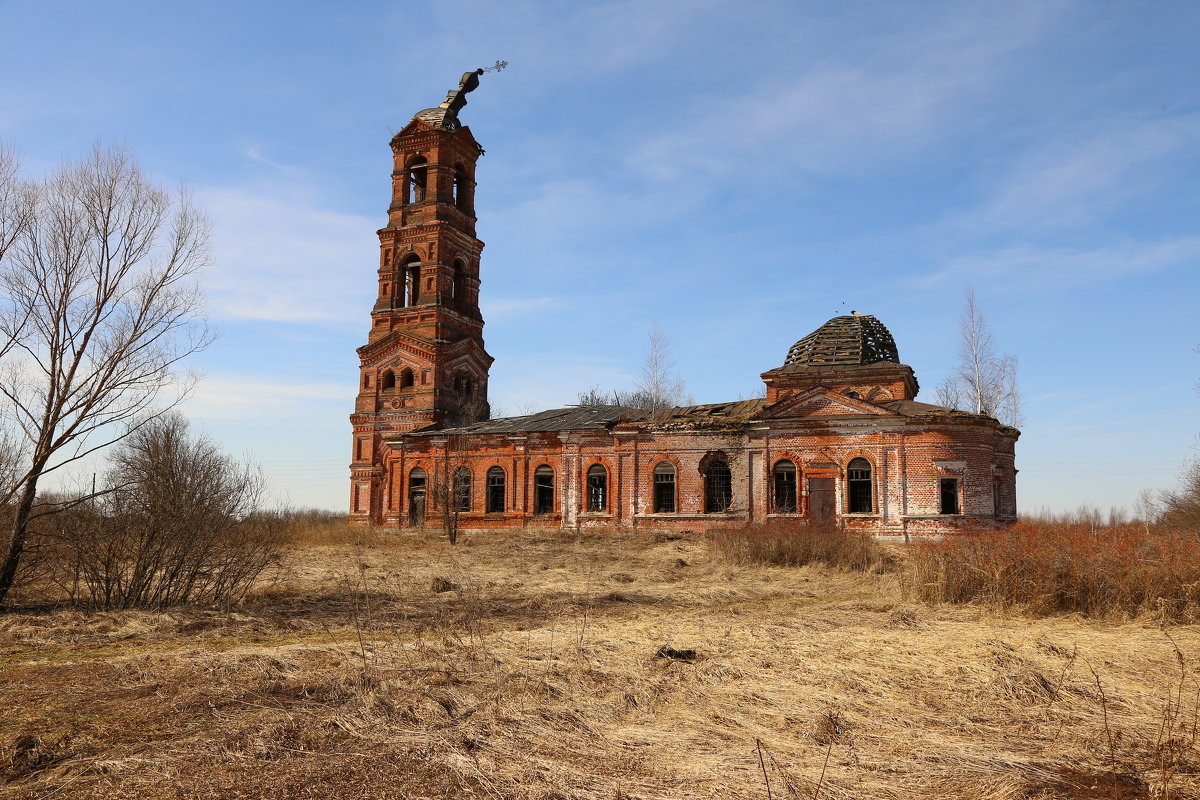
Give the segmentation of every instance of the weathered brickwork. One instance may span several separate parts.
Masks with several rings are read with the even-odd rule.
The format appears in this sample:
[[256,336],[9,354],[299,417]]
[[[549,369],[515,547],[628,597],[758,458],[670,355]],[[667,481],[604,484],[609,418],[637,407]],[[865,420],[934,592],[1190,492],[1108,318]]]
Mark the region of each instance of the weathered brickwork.
[[919,385],[911,368],[901,363],[892,336],[877,318],[856,314],[833,318],[791,347],[782,366],[764,373],[765,399],[648,412],[618,407],[568,408],[502,420],[487,419],[487,382],[491,359],[484,347],[478,303],[481,243],[474,235],[475,162],[483,151],[456,116],[472,86],[470,72],[442,106],[421,112],[393,138],[393,196],[387,226],[379,232],[378,294],[367,342],[360,350],[359,392],[353,422],[350,522],[402,528],[438,528],[450,508],[462,528],[586,527],[607,526],[700,530],[787,518],[836,523],[850,529],[890,535],[952,534],[995,527],[1016,519],[1014,446],[1020,432],[993,419],[915,401]]

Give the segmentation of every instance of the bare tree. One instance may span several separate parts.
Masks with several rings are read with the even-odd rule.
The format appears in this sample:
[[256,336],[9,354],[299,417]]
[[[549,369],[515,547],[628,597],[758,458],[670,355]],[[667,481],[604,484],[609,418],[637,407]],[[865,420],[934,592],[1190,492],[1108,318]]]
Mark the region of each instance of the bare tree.
[[46,475],[124,437],[160,413],[165,388],[180,390],[166,405],[179,401],[187,387],[173,372],[180,360],[207,345],[211,339],[199,311],[203,299],[191,276],[208,261],[209,225],[184,192],[175,198],[146,178],[127,150],[97,147],[78,163],[69,163],[41,182],[20,184],[2,230],[17,229],[0,263],[0,402],[21,447],[17,479],[0,491],[0,503],[16,503],[6,542],[0,538],[0,605],[11,588],[33,518],[62,509],[62,504],[38,499],[38,482]]
[[469,509],[471,487],[470,483],[471,479],[470,473],[463,463],[455,457],[455,437],[447,437],[442,455],[437,462],[432,480],[431,489],[434,504],[441,516],[442,527],[450,544],[455,546],[460,530],[460,514]]
[[974,291],[970,288],[965,292],[966,307],[960,321],[959,362],[955,369],[937,390],[938,402],[944,406],[991,416],[1008,425],[1017,426],[1021,424],[1021,397],[1017,381],[1017,359],[1010,355],[997,356],[990,330],[977,304]]
[[637,391],[645,396],[647,410],[659,410],[673,407],[685,403],[686,383],[675,373],[676,361],[671,355],[669,338],[657,322],[648,331],[648,351],[644,361],[641,380],[636,384]]
[[263,571],[276,561],[283,537],[282,519],[257,512],[265,487],[261,472],[252,465],[235,462],[207,438],[190,434],[185,418],[174,412],[140,423],[115,448],[105,480],[107,491],[96,512],[87,506],[53,517],[65,557],[64,581],[73,596],[99,608],[162,607],[193,601],[221,603],[239,600]]
[[651,411],[661,410],[691,404],[692,398],[686,394],[686,382],[675,373],[676,362],[671,354],[669,338],[657,322],[648,330],[648,349],[643,365],[642,373],[633,390],[614,390],[607,393],[595,387],[577,394],[579,406],[621,406]]
[[[30,188],[19,179],[19,161],[13,148],[0,141],[0,263],[17,238],[29,224],[32,210],[32,199]],[[0,340],[0,355],[4,352],[3,348],[6,342]]]

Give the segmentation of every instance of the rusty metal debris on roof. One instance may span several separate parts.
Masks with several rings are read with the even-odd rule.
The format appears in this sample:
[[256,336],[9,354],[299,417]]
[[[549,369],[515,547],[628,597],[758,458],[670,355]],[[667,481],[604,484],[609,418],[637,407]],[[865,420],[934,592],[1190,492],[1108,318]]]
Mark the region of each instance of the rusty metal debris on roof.
[[449,91],[444,101],[437,107],[426,109],[417,113],[414,117],[434,128],[452,131],[461,127],[457,114],[467,103],[467,94],[479,87],[479,77],[489,71],[499,71],[508,66],[507,62],[498,61],[491,67],[478,69],[464,73],[461,77],[459,86]]
[[899,362],[898,352],[894,339],[883,323],[873,316],[855,313],[851,315],[834,317],[793,345],[785,360],[785,366],[834,364],[839,365],[866,365],[882,361]]

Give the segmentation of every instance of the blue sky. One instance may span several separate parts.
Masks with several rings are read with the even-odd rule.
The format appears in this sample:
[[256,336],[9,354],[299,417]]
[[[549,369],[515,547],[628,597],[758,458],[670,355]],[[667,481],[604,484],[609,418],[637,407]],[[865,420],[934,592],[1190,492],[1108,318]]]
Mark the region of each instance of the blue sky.
[[297,506],[345,508],[356,359],[374,296],[377,238],[389,199],[390,136],[418,110],[438,104],[464,71],[505,59],[510,68],[486,75],[460,116],[487,150],[476,175],[486,340],[493,357],[491,401],[507,413],[572,403],[579,389],[629,386],[639,373],[648,327],[661,323],[697,403],[751,396],[796,339],[851,308],[876,315],[891,329],[928,402],[953,365],[964,289],[972,285],[1000,349],[1019,357],[1026,421],[1017,450],[1021,509],[1131,505],[1140,489],[1171,487],[1182,464],[1197,453],[1200,322],[1200,82],[1200,5],[1162,2],[519,2],[10,2],[1,2],[0,137],[18,147],[32,175],[82,153],[96,140],[126,144],[164,184],[189,184],[215,224],[216,263],[203,278],[219,340],[191,364],[206,376],[186,410],[233,453],[251,455],[265,467],[278,496]]

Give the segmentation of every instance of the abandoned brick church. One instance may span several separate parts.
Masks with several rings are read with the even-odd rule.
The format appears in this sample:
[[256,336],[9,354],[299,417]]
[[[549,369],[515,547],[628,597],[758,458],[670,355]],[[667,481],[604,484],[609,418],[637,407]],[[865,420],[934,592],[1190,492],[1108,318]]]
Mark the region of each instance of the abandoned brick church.
[[886,327],[872,315],[836,316],[791,346],[780,366],[763,373],[766,398],[647,412],[615,406],[577,406],[505,419],[488,419],[488,375],[492,360],[484,346],[479,302],[481,241],[475,237],[475,166],[483,150],[457,116],[483,71],[468,73],[440,106],[419,112],[393,139],[392,200],[380,239],[378,286],[367,344],[360,348],[359,388],[353,422],[350,522],[405,528],[437,527],[448,510],[462,528],[583,527],[595,525],[699,530],[790,517],[836,524],[881,535],[943,534],[994,526],[1016,519],[1014,447],[1020,432],[989,417],[917,402],[918,383]]

